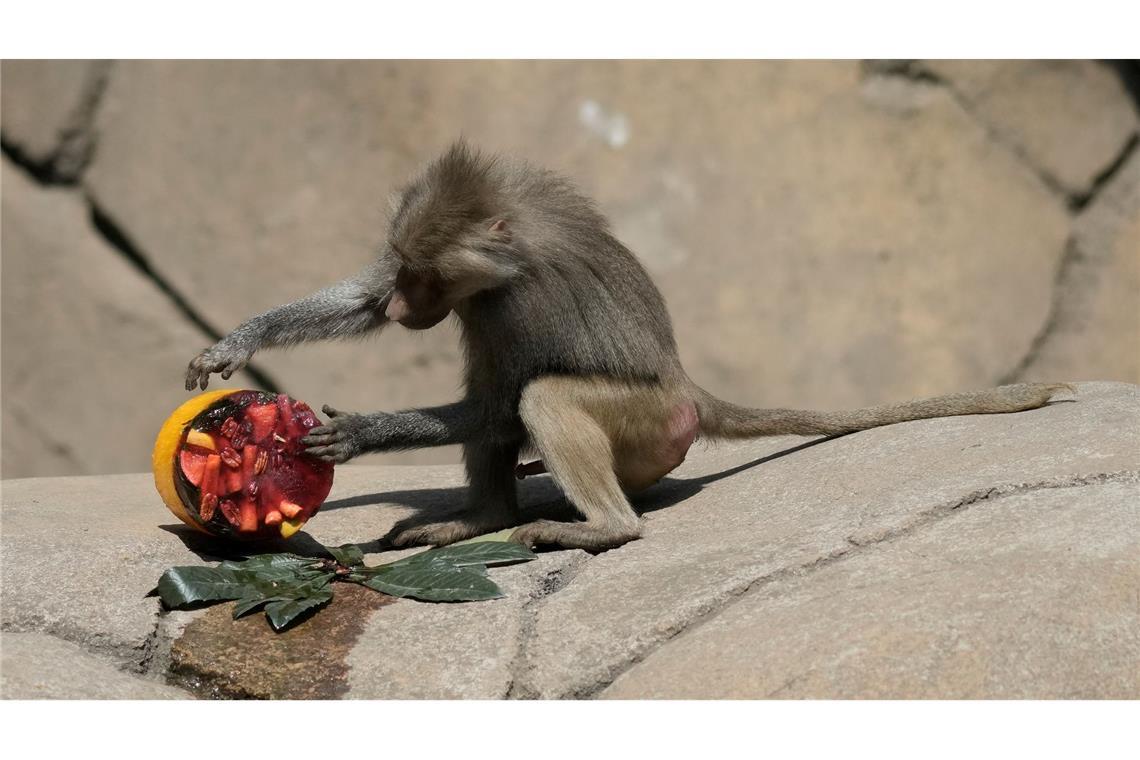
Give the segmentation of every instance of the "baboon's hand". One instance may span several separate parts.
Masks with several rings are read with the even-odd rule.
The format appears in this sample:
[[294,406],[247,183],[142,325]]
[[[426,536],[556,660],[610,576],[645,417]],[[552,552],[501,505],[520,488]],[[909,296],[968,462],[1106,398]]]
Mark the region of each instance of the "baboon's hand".
[[343,463],[356,456],[362,452],[368,429],[374,423],[365,415],[341,412],[325,404],[321,410],[330,417],[329,422],[325,425],[311,429],[300,441],[307,446],[306,453],[327,461]]
[[219,373],[223,379],[227,379],[234,373],[246,365],[252,353],[223,340],[201,353],[190,362],[186,373],[185,386],[186,390],[193,391],[197,385],[204,391],[207,387],[210,374]]

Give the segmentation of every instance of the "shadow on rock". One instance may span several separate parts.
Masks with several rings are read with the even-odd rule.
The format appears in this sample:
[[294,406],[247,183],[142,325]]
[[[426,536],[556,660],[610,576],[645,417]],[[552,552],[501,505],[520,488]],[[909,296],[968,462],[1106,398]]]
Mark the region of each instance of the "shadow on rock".
[[177,536],[189,550],[204,561],[240,560],[254,555],[270,553],[288,553],[309,557],[327,558],[331,556],[322,544],[305,531],[300,531],[288,540],[280,539],[238,542],[215,537],[193,529],[183,524],[169,524],[158,526],[162,529]]
[[[321,511],[346,508],[394,504],[415,509],[416,513],[397,522],[386,535],[374,541],[357,544],[366,552],[381,552],[393,549],[392,540],[403,531],[425,525],[455,519],[462,515],[466,486],[442,488],[409,489],[368,494],[326,502]],[[813,439],[804,443],[719,472],[695,478],[683,479],[667,477],[646,491],[633,497],[632,502],[635,511],[642,515],[679,504],[699,492],[705,485],[834,439],[841,436]],[[529,478],[519,483],[520,523],[541,519],[576,522],[581,517],[567,502],[548,474]]]

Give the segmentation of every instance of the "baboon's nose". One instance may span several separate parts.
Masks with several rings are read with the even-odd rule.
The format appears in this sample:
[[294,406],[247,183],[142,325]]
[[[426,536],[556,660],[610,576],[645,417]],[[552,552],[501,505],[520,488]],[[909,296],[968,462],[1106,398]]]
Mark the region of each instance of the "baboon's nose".
[[396,321],[400,321],[409,315],[410,309],[407,301],[403,295],[399,290],[394,290],[386,309],[385,314],[389,320]]

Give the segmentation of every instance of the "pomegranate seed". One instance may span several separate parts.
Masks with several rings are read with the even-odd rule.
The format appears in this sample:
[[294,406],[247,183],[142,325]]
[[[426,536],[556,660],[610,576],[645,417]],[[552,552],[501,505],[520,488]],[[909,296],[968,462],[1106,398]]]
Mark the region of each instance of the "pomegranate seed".
[[261,474],[265,469],[268,462],[268,452],[262,449],[258,453],[254,466],[254,474]]
[[232,468],[236,468],[240,466],[242,461],[241,456],[232,448],[227,447],[223,449],[220,455],[222,461],[228,466]]
[[230,438],[238,431],[238,424],[232,416],[227,418],[221,427],[220,431],[223,436]]
[[213,516],[218,505],[218,495],[211,493],[202,494],[200,508],[200,515],[203,521],[209,521]]

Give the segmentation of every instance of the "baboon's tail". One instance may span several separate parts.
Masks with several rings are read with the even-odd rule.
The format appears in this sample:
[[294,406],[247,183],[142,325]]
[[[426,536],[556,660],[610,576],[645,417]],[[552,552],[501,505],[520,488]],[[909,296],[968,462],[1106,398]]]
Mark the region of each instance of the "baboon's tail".
[[980,391],[968,392],[839,412],[826,412],[780,409],[750,409],[717,398],[695,385],[691,386],[700,421],[700,435],[711,438],[745,438],[782,435],[825,436],[842,434],[910,420],[973,414],[1009,413],[1041,407],[1061,390],[1075,393],[1075,387],[1068,384],[1019,383]]

